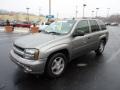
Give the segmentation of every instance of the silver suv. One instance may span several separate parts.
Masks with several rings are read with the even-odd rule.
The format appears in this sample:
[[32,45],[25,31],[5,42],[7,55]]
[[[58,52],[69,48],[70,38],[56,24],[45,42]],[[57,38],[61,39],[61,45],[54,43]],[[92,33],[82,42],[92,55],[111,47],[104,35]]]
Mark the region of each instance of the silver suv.
[[10,57],[12,61],[22,68],[25,72],[34,73],[45,73],[49,76],[55,78],[60,76],[64,71],[68,62],[69,62],[77,57],[78,57],[84,54],[93,50],[95,51],[97,55],[101,55],[103,53],[104,49],[105,46],[108,40],[108,36],[109,34],[104,23],[100,20],[92,19],[83,19],[79,20],[70,20],[58,21],[51,24],[43,31],[39,32],[41,33],[33,34],[19,38],[20,39],[15,40],[13,48],[10,52]]

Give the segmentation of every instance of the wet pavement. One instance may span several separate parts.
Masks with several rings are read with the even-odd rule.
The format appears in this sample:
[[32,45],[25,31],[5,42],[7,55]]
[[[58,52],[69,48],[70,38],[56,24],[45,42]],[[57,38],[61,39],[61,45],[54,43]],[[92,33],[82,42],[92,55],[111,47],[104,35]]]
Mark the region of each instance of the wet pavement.
[[120,90],[120,27],[108,27],[110,33],[109,40],[105,48],[104,54],[98,57],[94,52],[91,52],[74,60],[70,63],[69,63],[65,72],[62,77],[55,79],[49,79],[47,78],[43,75],[35,75],[27,74],[23,72],[13,63],[11,61],[9,58],[9,51],[10,51],[14,40],[19,37],[26,35],[27,34],[21,34],[17,33],[17,34],[0,33],[0,90]]

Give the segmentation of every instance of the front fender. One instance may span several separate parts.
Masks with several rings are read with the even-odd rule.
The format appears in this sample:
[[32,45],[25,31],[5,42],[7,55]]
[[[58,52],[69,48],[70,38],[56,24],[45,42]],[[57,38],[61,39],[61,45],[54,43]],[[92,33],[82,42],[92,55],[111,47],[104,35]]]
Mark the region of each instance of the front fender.
[[69,54],[71,54],[71,46],[68,44],[58,44],[60,45],[56,45],[46,49],[43,49],[41,52],[41,58],[46,58],[53,53],[61,50],[66,49],[68,50]]

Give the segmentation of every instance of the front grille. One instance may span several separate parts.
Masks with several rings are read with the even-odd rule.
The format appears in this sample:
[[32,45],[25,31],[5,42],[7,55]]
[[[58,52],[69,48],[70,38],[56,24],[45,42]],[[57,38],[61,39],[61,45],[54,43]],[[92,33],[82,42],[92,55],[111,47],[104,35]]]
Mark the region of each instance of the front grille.
[[14,45],[15,48],[21,51],[24,51],[24,48],[20,47],[16,45]]
[[15,53],[19,56],[23,58],[24,52],[24,48],[20,47],[16,45],[15,44],[13,49]]
[[14,50],[14,54],[15,53],[19,56],[23,58],[23,55],[20,54]]

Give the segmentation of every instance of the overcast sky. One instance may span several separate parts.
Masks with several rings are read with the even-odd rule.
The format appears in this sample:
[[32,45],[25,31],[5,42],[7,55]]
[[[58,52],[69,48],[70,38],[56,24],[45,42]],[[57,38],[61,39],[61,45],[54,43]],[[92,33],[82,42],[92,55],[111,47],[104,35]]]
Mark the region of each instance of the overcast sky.
[[[107,8],[110,8],[109,15],[118,13],[119,15],[120,11],[120,0],[51,0],[52,2],[52,14],[56,16],[57,16],[57,12],[59,17],[75,17],[75,14],[76,6],[78,6],[78,17],[82,17],[83,8],[82,6],[84,3],[88,5],[86,6],[85,11],[85,16],[90,17],[92,14],[92,12],[90,11],[94,10],[94,12],[96,8],[100,8],[98,12],[98,16],[107,16]],[[38,16],[39,12],[39,8],[41,9],[40,12],[40,13],[44,15],[48,15],[49,12],[48,11],[49,0],[0,0],[0,9],[3,9],[11,11],[19,11],[26,12],[26,7],[29,7],[30,8],[29,12],[32,13],[37,14]],[[95,12],[94,15],[95,17]]]

